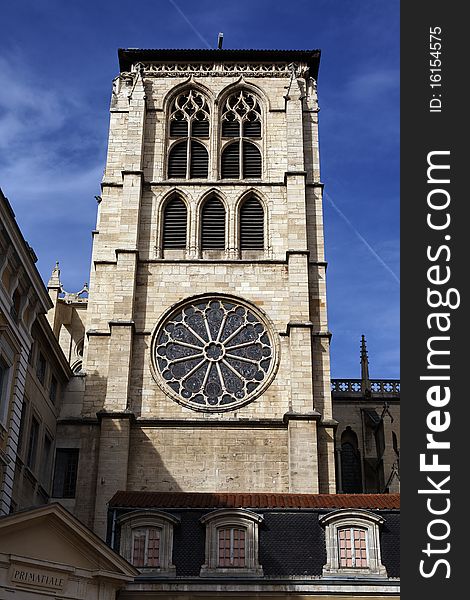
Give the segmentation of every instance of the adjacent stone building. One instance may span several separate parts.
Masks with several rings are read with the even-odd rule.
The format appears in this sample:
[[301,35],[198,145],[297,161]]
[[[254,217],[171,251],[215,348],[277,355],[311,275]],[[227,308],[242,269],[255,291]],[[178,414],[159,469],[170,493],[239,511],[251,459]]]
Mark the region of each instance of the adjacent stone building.
[[57,342],[47,322],[46,315],[52,304],[35,265],[37,259],[33,251],[24,239],[18,226],[11,205],[0,190],[0,470],[0,515],[5,515],[19,508],[47,503],[51,494],[52,472],[57,421],[63,391],[71,375],[70,367]]
[[400,489],[400,380],[373,379],[369,378],[369,362],[365,339],[362,335],[361,346],[361,379],[332,379],[333,416],[339,422],[336,430],[337,488],[338,493],[398,493]]

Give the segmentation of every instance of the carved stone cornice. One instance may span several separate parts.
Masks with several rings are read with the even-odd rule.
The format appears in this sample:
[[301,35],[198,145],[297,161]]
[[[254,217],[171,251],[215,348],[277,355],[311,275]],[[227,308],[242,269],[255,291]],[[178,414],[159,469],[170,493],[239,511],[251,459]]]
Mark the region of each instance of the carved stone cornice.
[[[209,76],[221,77],[245,75],[251,77],[291,77],[292,73],[292,65],[285,63],[268,62],[264,63],[245,63],[215,62],[187,63],[179,62],[175,63],[163,62],[153,63],[136,63],[132,65],[132,72],[139,70],[144,77],[185,77],[189,75],[206,77]],[[305,77],[307,73],[308,68],[306,64],[299,64],[295,66],[295,73],[297,77]],[[121,76],[129,75],[127,73],[122,73]]]

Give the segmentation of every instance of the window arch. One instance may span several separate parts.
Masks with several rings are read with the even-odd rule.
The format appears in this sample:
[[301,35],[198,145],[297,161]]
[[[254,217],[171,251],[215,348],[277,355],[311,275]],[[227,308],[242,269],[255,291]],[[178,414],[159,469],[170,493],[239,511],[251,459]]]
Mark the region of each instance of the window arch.
[[222,148],[221,159],[221,178],[226,179],[237,179],[260,178],[262,173],[262,162],[260,149],[253,140],[262,140],[262,127],[261,110],[259,102],[255,95],[246,90],[239,90],[228,96],[223,107],[221,121]]
[[187,208],[185,202],[179,196],[175,196],[166,203],[163,212],[163,222],[162,243],[163,249],[182,249],[186,248],[187,232]]
[[203,203],[201,214],[201,246],[202,250],[225,249],[225,223],[226,219],[224,206],[220,199],[215,196],[211,196]]
[[264,212],[262,204],[256,196],[250,194],[242,203],[240,209],[240,248],[242,251],[247,250],[260,250],[264,249]]
[[381,561],[380,537],[379,526],[384,523],[384,519],[380,516],[365,510],[344,509],[333,511],[319,518],[319,523],[325,527],[325,537],[327,556],[327,562],[323,568],[323,575],[355,575],[386,576],[386,570]]
[[170,107],[169,126],[168,179],[177,179],[207,178],[208,174],[209,155],[207,148],[210,127],[209,123],[210,113],[206,98],[202,93],[194,89],[190,89],[179,94],[173,101]]

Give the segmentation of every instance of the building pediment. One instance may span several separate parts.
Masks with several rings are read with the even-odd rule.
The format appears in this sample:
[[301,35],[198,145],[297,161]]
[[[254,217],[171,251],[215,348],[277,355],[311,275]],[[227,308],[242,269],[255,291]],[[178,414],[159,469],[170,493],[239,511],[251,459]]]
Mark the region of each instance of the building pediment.
[[55,503],[37,508],[16,513],[0,519],[0,586],[8,589],[39,590],[46,592],[68,592],[73,597],[79,597],[78,592],[88,586],[91,590],[104,582],[116,591],[128,581],[132,581],[137,572],[131,565],[115,552],[59,504]]

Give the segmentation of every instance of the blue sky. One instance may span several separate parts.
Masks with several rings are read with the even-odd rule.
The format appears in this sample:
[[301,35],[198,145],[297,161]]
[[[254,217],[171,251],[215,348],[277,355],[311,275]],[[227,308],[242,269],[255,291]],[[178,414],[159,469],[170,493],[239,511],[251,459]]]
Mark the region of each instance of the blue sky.
[[112,2],[95,0],[19,0],[2,4],[2,40],[0,58],[0,185],[12,204],[22,231],[39,256],[38,267],[46,282],[56,260],[60,261],[64,288],[76,292],[88,278],[91,247],[91,231],[95,226],[96,202],[105,161],[111,82],[118,72],[117,47],[164,48],[193,48],[216,47],[218,31],[224,32],[224,48],[322,49],[318,86],[320,106],[320,134],[322,174],[326,195],[324,204],[330,329],[332,333],[332,377],[359,377],[359,338],[364,332],[368,342],[371,377],[399,378],[399,0],[292,0],[283,2],[260,0],[230,2],[210,0],[116,0]]

